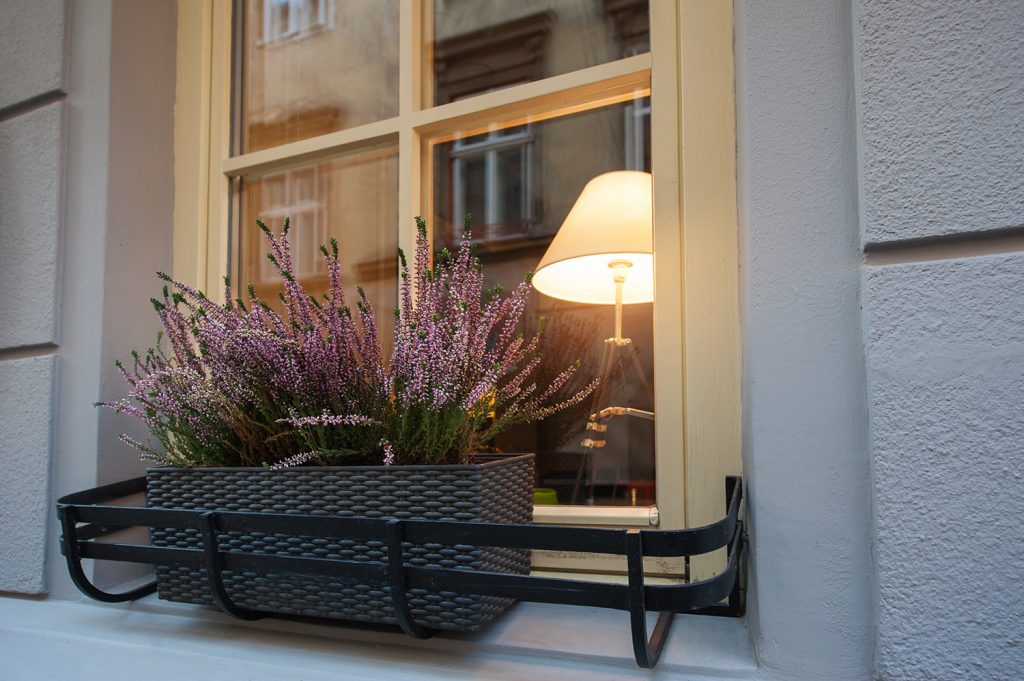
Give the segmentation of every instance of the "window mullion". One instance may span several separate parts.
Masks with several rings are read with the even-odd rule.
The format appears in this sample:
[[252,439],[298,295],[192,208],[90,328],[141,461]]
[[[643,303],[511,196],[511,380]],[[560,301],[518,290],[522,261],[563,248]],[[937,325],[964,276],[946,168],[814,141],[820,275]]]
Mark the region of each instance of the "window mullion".
[[678,42],[679,20],[677,2],[652,2],[650,7],[652,73],[651,168],[653,184],[655,283],[654,318],[654,361],[658,374],[654,385],[657,422],[655,433],[656,468],[656,495],[662,526],[672,528],[686,527],[685,494],[681,486],[686,477],[684,386],[684,353],[685,323],[680,266],[683,243],[679,193],[681,144],[679,126],[681,103],[679,92]]
[[211,297],[219,298],[223,279],[229,273],[230,245],[230,179],[223,167],[231,152],[231,122],[232,30],[238,29],[233,24],[232,3],[227,0],[211,0],[211,36],[225,36],[226,40],[212,40],[210,68],[210,128],[208,157],[210,184],[205,225],[201,226],[201,237],[206,244],[205,262],[201,268],[199,285],[209,291]]
[[[732,3],[682,3],[678,25],[680,99],[686,104],[680,123],[681,148],[679,178],[682,197],[680,217],[685,246],[700,245],[683,249],[682,269],[685,322],[684,353],[687,359],[683,405],[687,424],[702,424],[685,432],[686,516],[688,527],[700,526],[724,515],[725,501],[721,488],[708,483],[741,471],[742,436],[741,403],[738,231],[736,180],[735,104],[732,38],[733,32]],[[723,569],[725,549],[691,558],[691,578],[703,579]]]
[[400,2],[399,9],[399,115],[403,116],[420,108],[422,86],[423,24],[423,6],[419,1]]
[[421,189],[421,146],[419,135],[410,127],[404,126],[399,130],[398,161],[398,208],[399,230],[398,239],[399,247],[409,255],[414,252],[416,234],[414,220],[415,216],[424,214]]
[[399,128],[398,169],[398,246],[404,251],[411,254],[414,250],[416,235],[414,221],[415,216],[424,214],[424,208],[422,204],[421,147],[419,136],[411,126],[411,116],[421,105],[423,39],[423,4],[417,1],[400,2],[399,17],[399,107],[398,124]]
[[634,99],[650,85],[651,54],[644,54],[544,79],[489,92],[449,103],[417,111],[412,114],[414,125],[421,134],[429,136],[435,143],[487,132],[493,120],[501,120],[510,125],[524,124],[586,111]]

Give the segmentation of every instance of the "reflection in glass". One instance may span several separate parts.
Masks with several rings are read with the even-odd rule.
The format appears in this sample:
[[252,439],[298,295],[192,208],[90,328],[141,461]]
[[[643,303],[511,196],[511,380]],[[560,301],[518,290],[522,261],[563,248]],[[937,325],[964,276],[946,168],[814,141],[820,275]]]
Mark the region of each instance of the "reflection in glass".
[[242,75],[240,106],[241,146],[235,153],[254,151],[392,117],[398,111],[398,0],[245,0],[241,49]]
[[310,293],[316,295],[327,291],[327,270],[318,248],[332,237],[339,241],[343,280],[352,292],[357,284],[363,286],[375,310],[385,347],[385,356],[390,354],[392,313],[397,301],[397,155],[393,149],[369,155],[339,158],[324,163],[242,179],[240,192],[241,220],[240,256],[241,282],[253,284],[257,294],[273,306],[279,306],[278,292],[283,289],[283,281],[267,258],[268,246],[254,223],[260,218],[275,232],[282,230],[285,217],[290,218],[295,274]]
[[433,104],[442,104],[483,92],[542,79],[649,51],[649,17],[648,0],[462,0],[434,0],[433,43],[428,46],[434,74]]
[[[629,102],[523,126],[493,125],[487,133],[433,145],[434,214],[433,233],[435,248],[453,247],[461,236],[462,214],[473,213],[472,238],[489,284],[500,284],[508,291],[535,268],[587,181],[604,172],[624,169],[649,171],[650,99],[642,97]],[[645,505],[654,503],[654,423],[621,418],[609,422],[605,447],[591,450],[580,445],[591,406],[588,401],[546,420],[500,435],[495,445],[503,451],[524,451],[537,453],[538,487],[554,489],[559,504]],[[549,381],[560,369],[578,359],[582,361],[576,389],[599,374],[604,342],[614,331],[614,307],[569,303],[533,292],[526,317],[533,329],[545,317],[544,354],[537,383]],[[626,305],[623,324],[639,353],[642,375],[654,386],[652,304]],[[653,412],[653,398],[642,379],[608,386],[617,403]]]

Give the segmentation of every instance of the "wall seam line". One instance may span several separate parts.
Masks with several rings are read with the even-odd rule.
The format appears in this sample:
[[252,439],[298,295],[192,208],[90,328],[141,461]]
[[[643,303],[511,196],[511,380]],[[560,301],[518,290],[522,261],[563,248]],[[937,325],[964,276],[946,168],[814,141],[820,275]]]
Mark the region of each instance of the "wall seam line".
[[37,357],[47,356],[56,354],[59,348],[56,344],[50,343],[44,343],[40,344],[30,345],[11,348],[0,349],[0,361],[13,360]]
[[43,93],[9,106],[0,109],[0,122],[4,122],[54,103],[64,101],[67,97],[67,93],[59,89],[55,89]]
[[956,234],[917,238],[886,242],[869,243],[864,246],[864,265],[868,267],[930,261],[935,261],[968,258],[1011,253],[1024,251],[1024,224],[1008,227],[964,234]]

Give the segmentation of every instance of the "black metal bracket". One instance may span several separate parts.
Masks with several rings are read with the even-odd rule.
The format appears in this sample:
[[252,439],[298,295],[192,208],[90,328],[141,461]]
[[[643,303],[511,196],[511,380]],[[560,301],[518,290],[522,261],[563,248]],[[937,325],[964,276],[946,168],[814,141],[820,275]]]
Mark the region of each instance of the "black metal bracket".
[[387,571],[392,601],[398,623],[403,632],[412,637],[420,639],[425,639],[434,635],[436,631],[419,625],[414,619],[408,603],[404,561],[402,547],[402,521],[395,519],[386,520],[386,543],[388,551],[388,567]]
[[[653,668],[658,662],[676,613],[738,617],[745,611],[743,489],[740,477],[728,477],[725,485],[727,515],[708,526],[685,530],[602,529],[559,526],[391,519],[345,518],[293,514],[157,509],[104,503],[146,491],[146,478],[138,478],[65,496],[58,501],[57,510],[62,529],[61,546],[73,582],[87,596],[105,602],[125,602],[155,592],[156,582],[122,593],[106,592],[92,584],[81,565],[84,558],[158,565],[182,565],[205,570],[215,603],[224,612],[243,619],[256,619],[269,614],[242,607],[233,601],[224,582],[223,570],[243,568],[336,576],[375,581],[389,588],[399,628],[412,637],[427,638],[437,632],[415,621],[407,598],[409,589],[430,589],[513,598],[524,601],[600,607],[629,611],[634,657],[641,668]],[[502,573],[476,572],[429,566],[406,565],[402,542],[474,545],[614,554],[626,557],[627,585]],[[385,563],[244,553],[220,548],[217,536],[227,530],[380,539],[388,550]],[[723,548],[728,552],[725,568],[709,579],[682,584],[646,585],[643,558],[695,556]],[[139,526],[199,530],[204,548],[180,548],[96,541],[120,529]],[[647,612],[659,612],[653,631],[648,639]]]
[[76,587],[86,595],[98,601],[111,603],[131,601],[156,592],[157,585],[155,580],[135,589],[126,592],[116,593],[107,592],[95,587],[86,575],[81,562],[82,558],[79,550],[80,542],[78,537],[76,509],[72,506],[57,509],[62,529],[61,546],[71,578]]
[[206,573],[212,594],[219,609],[228,614],[244,620],[256,620],[265,617],[263,613],[238,606],[232,600],[227,592],[223,581],[222,562],[217,540],[217,524],[218,512],[210,511],[200,513]]
[[640,667],[649,669],[655,666],[659,658],[675,613],[668,611],[661,611],[650,640],[648,641],[646,615],[647,611],[643,569],[643,538],[640,530],[632,529],[625,533],[626,554],[627,558],[629,606],[632,638],[635,659]]

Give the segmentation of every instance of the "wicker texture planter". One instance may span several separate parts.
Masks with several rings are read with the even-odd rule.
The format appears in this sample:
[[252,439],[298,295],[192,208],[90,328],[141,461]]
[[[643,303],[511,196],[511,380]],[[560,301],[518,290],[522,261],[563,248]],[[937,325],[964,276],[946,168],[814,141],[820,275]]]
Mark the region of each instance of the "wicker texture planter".
[[[524,523],[532,521],[533,454],[480,457],[477,463],[459,466],[395,466],[298,468],[274,471],[255,468],[153,468],[148,471],[147,505],[157,508],[237,511],[388,518]],[[389,587],[346,582],[329,576],[223,571],[228,596],[239,606],[264,612],[396,624]],[[358,542],[342,538],[225,532],[217,537],[222,549],[271,554],[383,562],[387,556],[381,541]],[[411,589],[408,598],[415,621],[424,627],[455,631],[471,631],[490,621],[513,603],[511,599]],[[488,547],[403,544],[406,564],[525,574],[529,573],[529,551]],[[204,572],[186,567],[157,566],[158,596],[169,601],[214,605]],[[151,528],[153,545],[199,549],[203,544],[198,531]]]

